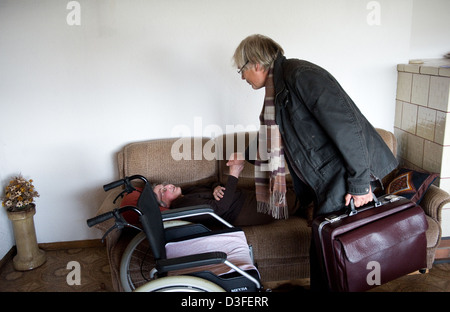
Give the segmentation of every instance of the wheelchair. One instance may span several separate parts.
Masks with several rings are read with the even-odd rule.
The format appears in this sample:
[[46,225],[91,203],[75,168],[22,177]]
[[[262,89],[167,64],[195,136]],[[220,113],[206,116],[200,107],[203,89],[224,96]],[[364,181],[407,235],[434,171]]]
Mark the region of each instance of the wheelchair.
[[[132,183],[133,180],[141,180],[144,184],[136,206],[125,206],[86,220],[89,227],[113,218],[116,223],[104,234],[103,239],[113,230],[131,227],[141,231],[128,245],[123,255],[120,270],[121,282],[125,291],[152,292],[254,292],[263,291],[259,273],[253,262],[251,248],[248,244],[243,231],[239,228],[234,227],[214,213],[213,209],[207,205],[203,205],[166,210],[161,212],[156,197],[150,184],[146,178],[140,175],[134,175],[108,184],[103,187],[105,191],[124,185],[124,190],[117,197],[136,190]],[[217,230],[211,230],[202,224],[183,221],[183,219],[200,216],[207,215],[219,221],[225,228]],[[137,253],[142,253],[139,257],[139,271],[145,282],[140,285],[132,279],[131,264]],[[134,210],[138,215],[142,229],[127,222],[122,215],[125,211]]]

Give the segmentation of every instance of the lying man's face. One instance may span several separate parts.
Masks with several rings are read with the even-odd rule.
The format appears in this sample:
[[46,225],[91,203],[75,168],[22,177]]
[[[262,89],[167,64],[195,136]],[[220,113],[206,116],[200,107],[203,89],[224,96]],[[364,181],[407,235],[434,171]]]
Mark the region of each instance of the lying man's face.
[[163,183],[165,184],[159,184],[154,187],[153,190],[159,202],[163,204],[163,207],[169,207],[172,201],[176,199],[183,194],[181,188],[176,186],[172,184],[167,184]]

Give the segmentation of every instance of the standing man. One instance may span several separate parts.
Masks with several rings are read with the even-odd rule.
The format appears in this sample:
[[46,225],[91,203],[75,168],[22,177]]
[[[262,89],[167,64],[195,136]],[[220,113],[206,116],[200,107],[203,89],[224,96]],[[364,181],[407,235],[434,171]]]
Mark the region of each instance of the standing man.
[[[396,168],[397,164],[395,157],[374,128],[365,117],[332,75],[322,68],[307,61],[296,59],[286,59],[282,47],[270,38],[260,35],[253,35],[244,39],[237,48],[233,56],[239,75],[255,89],[265,88],[264,104],[260,117],[261,126],[259,131],[258,142],[259,146],[267,146],[267,160],[262,158],[261,148],[255,160],[255,182],[259,210],[268,212],[276,217],[286,217],[287,206],[286,202],[285,163],[287,164],[292,177],[296,195],[302,207],[314,202],[314,216],[325,214],[340,210],[349,204],[352,198],[356,207],[362,206],[372,200],[371,189],[379,185],[382,178]],[[325,284],[321,278],[313,241],[310,249],[311,263],[311,289],[318,289]]]

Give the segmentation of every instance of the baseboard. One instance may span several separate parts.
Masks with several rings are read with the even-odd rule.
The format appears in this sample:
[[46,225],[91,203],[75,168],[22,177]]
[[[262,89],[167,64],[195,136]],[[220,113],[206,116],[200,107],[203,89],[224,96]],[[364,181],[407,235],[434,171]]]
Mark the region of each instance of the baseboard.
[[[48,243],[38,243],[39,248],[48,251],[58,250],[65,249],[88,248],[95,247],[100,247],[105,246],[100,239],[89,239],[91,240],[68,241]],[[13,259],[17,252],[15,244],[6,254],[0,261],[0,269],[9,261]]]
[[39,243],[38,245],[41,249],[50,251],[51,250],[71,249],[80,248],[81,248],[101,247],[105,245],[101,242],[101,239],[90,239],[90,240],[68,241],[59,242],[47,243]]

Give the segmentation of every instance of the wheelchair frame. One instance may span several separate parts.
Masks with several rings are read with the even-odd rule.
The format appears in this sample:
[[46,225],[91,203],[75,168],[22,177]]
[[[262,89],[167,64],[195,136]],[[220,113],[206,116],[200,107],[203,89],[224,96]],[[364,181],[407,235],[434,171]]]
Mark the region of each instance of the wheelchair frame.
[[[125,227],[131,227],[140,231],[127,247],[122,257],[120,268],[120,277],[122,285],[125,291],[225,291],[224,287],[233,291],[261,291],[262,287],[259,278],[255,277],[228,261],[226,253],[218,251],[197,254],[168,259],[165,256],[165,242],[175,239],[182,239],[186,234],[191,235],[214,232],[200,224],[194,224],[180,219],[204,215],[208,215],[217,220],[230,230],[235,227],[214,213],[213,209],[207,205],[203,205],[160,211],[153,191],[146,178],[140,175],[134,175],[111,183],[104,186],[105,191],[125,184],[125,189],[115,198],[114,203],[118,197],[136,190],[132,184],[132,180],[138,179],[146,183],[139,198],[137,207],[128,206],[119,208],[87,220],[89,227],[115,217],[115,224],[104,234],[102,241],[113,229],[121,229]],[[136,288],[130,277],[129,271],[131,258],[137,247],[145,240],[149,242],[151,250],[156,261],[156,265],[151,271],[148,277],[150,281]],[[181,269],[223,263],[235,271],[229,280],[206,271],[201,271],[187,275],[167,276],[168,272]],[[139,214],[143,229],[130,224],[122,217],[122,212],[132,210]],[[235,281],[242,282],[244,286],[231,288]],[[249,246],[249,252],[253,262],[251,246]]]

